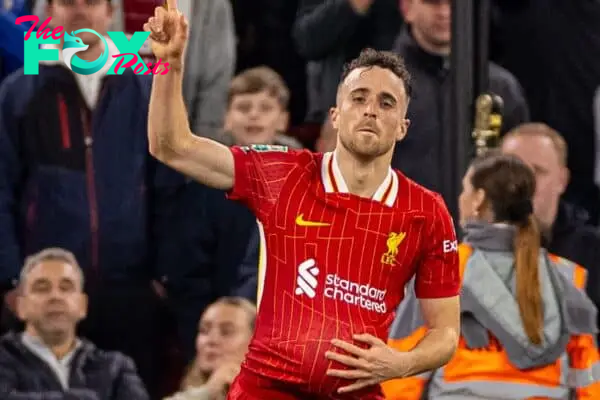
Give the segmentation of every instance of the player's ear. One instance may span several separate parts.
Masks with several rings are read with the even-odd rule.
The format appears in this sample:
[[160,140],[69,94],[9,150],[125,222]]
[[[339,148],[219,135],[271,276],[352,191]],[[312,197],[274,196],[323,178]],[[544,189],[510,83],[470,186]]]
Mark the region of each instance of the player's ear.
[[398,126],[398,128],[396,134],[396,141],[400,141],[404,139],[407,133],[411,121],[409,119],[405,119],[401,121],[401,122]]
[[329,117],[332,125],[335,130],[338,130],[338,123],[339,112],[337,108],[338,107],[331,107],[329,111]]

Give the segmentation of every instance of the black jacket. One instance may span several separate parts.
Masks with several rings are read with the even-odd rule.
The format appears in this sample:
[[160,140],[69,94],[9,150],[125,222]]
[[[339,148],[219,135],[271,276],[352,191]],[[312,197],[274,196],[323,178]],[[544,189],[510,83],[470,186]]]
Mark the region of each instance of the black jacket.
[[[454,176],[465,172],[455,170],[455,157],[449,149],[453,140],[449,128],[451,124],[450,108],[451,88],[450,63],[448,58],[425,52],[414,40],[408,29],[403,29],[394,46],[394,52],[402,56],[413,79],[413,95],[408,108],[408,118],[412,121],[406,138],[397,144],[392,163],[393,167],[399,169],[410,178],[429,189],[442,194],[453,217],[457,220],[457,198],[454,194],[458,189],[452,186],[456,180]],[[490,62],[489,69],[489,90],[501,96],[504,100],[503,133],[529,119],[528,109],[521,87],[517,81],[509,72]]]
[[322,62],[321,83],[321,104],[315,106],[326,116],[328,108],[335,104],[337,89],[344,64],[358,56],[361,50],[368,47],[378,50],[390,50],[402,23],[397,0],[375,0],[366,15],[358,15],[351,7],[348,0],[300,0],[298,15],[294,25],[292,34],[299,54],[308,60]]
[[9,333],[0,339],[0,399],[5,400],[148,400],[148,394],[136,372],[133,362],[122,354],[114,352],[106,352],[99,350],[91,343],[84,341],[82,346],[76,352],[73,358],[69,383],[70,389],[65,391],[50,367],[22,344],[20,335]]
[[588,271],[587,290],[589,296],[598,309],[600,306],[600,232],[593,226],[587,224],[587,213],[581,212],[566,203],[561,202],[557,217],[554,223],[550,240],[546,244],[548,251],[556,255],[563,257],[580,265]]

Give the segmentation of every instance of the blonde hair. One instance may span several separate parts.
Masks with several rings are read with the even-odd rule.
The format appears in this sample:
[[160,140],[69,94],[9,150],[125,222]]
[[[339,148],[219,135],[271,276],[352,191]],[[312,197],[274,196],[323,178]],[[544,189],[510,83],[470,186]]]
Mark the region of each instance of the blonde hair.
[[514,128],[505,135],[502,140],[503,142],[511,138],[531,136],[538,136],[548,138],[552,143],[556,151],[562,166],[566,166],[568,159],[568,147],[565,140],[560,133],[546,124],[542,123],[524,123]]
[[[255,322],[257,309],[255,305],[245,298],[234,296],[226,296],[220,298],[208,306],[206,309],[214,305],[220,304],[233,306],[241,309],[246,312],[249,322],[249,327],[250,331],[253,331]],[[196,356],[188,368],[187,372],[182,381],[181,390],[185,390],[191,387],[198,387],[205,384],[209,377],[201,372],[198,367],[198,357]]]

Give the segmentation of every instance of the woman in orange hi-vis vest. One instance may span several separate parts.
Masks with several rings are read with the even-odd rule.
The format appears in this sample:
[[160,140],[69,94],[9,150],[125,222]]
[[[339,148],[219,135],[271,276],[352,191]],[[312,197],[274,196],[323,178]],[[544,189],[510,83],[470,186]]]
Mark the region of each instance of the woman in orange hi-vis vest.
[[[452,400],[475,399],[498,400],[549,399],[600,399],[600,364],[596,341],[596,309],[582,289],[585,285],[585,270],[569,261],[547,254],[540,246],[540,236],[533,218],[531,200],[535,190],[535,178],[532,171],[515,156],[488,153],[474,161],[463,180],[463,191],[460,197],[461,224],[466,234],[464,243],[459,246],[462,282],[461,301],[461,335],[457,352],[446,366],[426,374],[382,383],[387,399],[419,399]],[[401,351],[406,351],[417,345],[425,333],[414,291],[409,283],[406,298],[399,308],[390,333],[390,345]]]

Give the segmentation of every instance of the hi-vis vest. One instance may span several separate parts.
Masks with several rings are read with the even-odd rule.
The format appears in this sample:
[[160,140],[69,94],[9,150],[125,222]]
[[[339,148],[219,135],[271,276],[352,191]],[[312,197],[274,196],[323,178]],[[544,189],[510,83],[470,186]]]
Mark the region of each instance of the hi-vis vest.
[[[476,399],[468,393],[479,393],[478,400],[539,400],[543,399],[578,400],[600,400],[600,359],[594,334],[583,334],[571,335],[565,351],[556,361],[546,366],[525,370],[521,370],[513,366],[499,341],[490,333],[490,339],[487,348],[473,350],[467,347],[465,338],[461,335],[456,353],[447,365],[437,370],[408,378],[391,380],[381,384],[387,400],[413,400],[424,399],[457,400]],[[419,322],[408,328],[416,316],[403,313],[402,304],[395,319],[397,323],[393,324],[388,345],[400,351],[408,351],[415,347],[425,334],[427,329],[423,326],[418,327]],[[585,269],[565,259],[550,255],[550,259],[580,290],[585,288],[587,276]],[[473,251],[470,246],[461,243],[459,247],[460,271],[462,279],[468,261]]]

